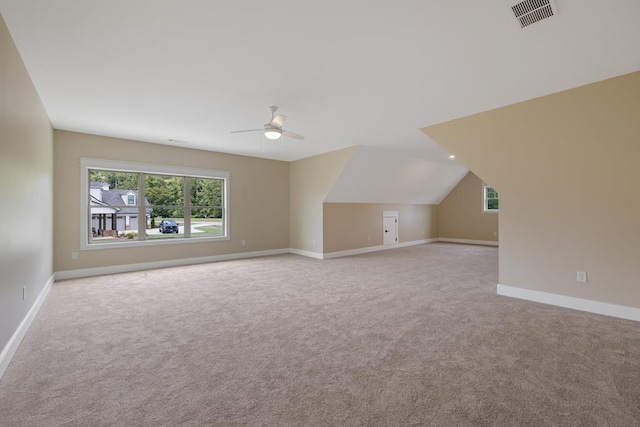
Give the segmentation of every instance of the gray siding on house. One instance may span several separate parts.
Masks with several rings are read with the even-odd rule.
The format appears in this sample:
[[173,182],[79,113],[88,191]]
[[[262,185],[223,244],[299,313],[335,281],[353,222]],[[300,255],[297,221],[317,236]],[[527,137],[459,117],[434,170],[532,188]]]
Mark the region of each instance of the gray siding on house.
[[[96,200],[92,201],[92,205],[100,203],[101,206],[113,207],[117,210],[116,217],[116,231],[123,232],[129,230],[137,230],[139,226],[138,223],[138,206],[126,205],[127,195],[133,193],[137,197],[137,192],[132,190],[112,189],[105,190],[106,183],[91,182],[91,187],[96,188],[101,188],[100,193],[100,201]],[[93,214],[91,220],[91,227],[97,231],[101,228],[99,219],[97,214]],[[112,230],[112,218],[111,214],[107,214],[106,219],[106,225],[105,229]],[[152,208],[146,207],[146,213],[148,217],[153,209]],[[126,225],[126,217],[129,216],[129,226]],[[150,205],[147,199],[145,199],[145,206]]]

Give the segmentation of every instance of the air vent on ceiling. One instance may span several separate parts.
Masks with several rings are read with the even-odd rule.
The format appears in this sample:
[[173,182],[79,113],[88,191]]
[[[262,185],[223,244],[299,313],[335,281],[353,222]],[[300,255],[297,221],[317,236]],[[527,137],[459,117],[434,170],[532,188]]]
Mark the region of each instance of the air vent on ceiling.
[[557,14],[557,10],[552,0],[525,0],[511,7],[516,19],[519,23],[520,27],[523,28],[547,18],[548,18]]

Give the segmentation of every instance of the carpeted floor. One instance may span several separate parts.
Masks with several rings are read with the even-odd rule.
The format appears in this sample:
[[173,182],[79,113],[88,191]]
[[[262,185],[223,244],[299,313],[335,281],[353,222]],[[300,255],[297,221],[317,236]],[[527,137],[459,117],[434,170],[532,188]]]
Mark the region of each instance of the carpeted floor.
[[171,426],[186,425],[237,426],[396,426],[419,425],[448,426],[640,426],[640,324],[633,322],[496,296],[498,252],[496,248],[447,244],[429,244],[325,261],[286,255],[56,282],[0,383],[0,426]]

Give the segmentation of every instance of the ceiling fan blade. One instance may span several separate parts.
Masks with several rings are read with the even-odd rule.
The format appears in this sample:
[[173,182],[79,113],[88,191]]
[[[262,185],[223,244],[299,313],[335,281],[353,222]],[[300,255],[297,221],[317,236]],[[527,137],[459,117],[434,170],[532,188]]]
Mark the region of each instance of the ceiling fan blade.
[[262,128],[260,129],[242,130],[234,131],[229,132],[231,133],[238,133],[251,132],[264,131],[264,128]]
[[283,130],[282,133],[282,135],[288,137],[300,140],[304,140],[304,136],[302,136],[293,132],[287,130]]
[[286,118],[286,116],[279,114],[273,118],[270,123],[270,125],[278,128],[281,129],[283,125]]

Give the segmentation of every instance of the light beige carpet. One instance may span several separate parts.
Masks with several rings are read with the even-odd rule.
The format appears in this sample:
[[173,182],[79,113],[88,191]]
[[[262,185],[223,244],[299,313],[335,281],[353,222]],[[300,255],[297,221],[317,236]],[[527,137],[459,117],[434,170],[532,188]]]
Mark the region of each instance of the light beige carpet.
[[450,426],[640,426],[640,324],[632,322],[497,296],[497,248],[446,244],[430,244],[325,261],[286,255],[56,282],[30,330],[0,382],[0,426],[170,426],[185,425],[238,426],[396,426],[419,425]]

